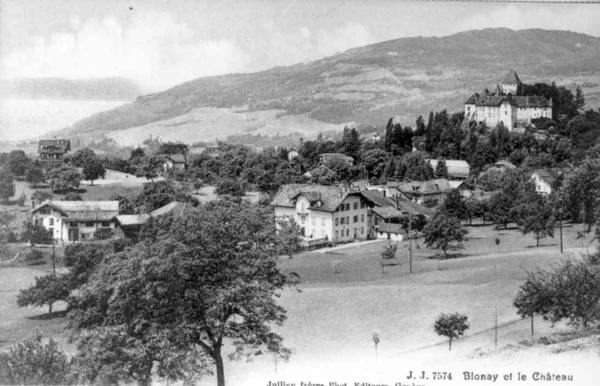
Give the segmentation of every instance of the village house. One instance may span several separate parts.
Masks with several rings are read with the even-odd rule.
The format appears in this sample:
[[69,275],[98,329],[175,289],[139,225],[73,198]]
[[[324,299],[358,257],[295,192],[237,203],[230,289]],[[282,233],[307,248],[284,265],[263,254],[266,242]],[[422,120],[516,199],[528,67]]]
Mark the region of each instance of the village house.
[[163,170],[164,174],[168,174],[175,173],[183,171],[187,169],[187,161],[185,157],[181,154],[166,154],[162,156],[163,160]]
[[523,128],[531,124],[531,119],[542,118],[552,118],[552,99],[548,99],[543,96],[526,96],[518,95],[522,85],[521,81],[517,74],[514,70],[510,70],[502,82],[497,85],[497,89],[495,93],[491,93],[487,91],[481,94],[477,93],[473,94],[465,103],[465,122],[473,121],[485,123],[489,127],[496,127],[501,122],[508,131],[512,131],[516,128]]
[[[470,166],[466,161],[462,160],[456,160],[450,159],[445,161],[444,159],[448,173],[448,180],[464,180],[468,178],[470,174]],[[439,161],[438,159],[430,159],[429,162],[432,167],[435,171]]]
[[32,210],[32,221],[43,226],[52,233],[52,237],[55,241],[66,242],[74,242],[94,239],[94,233],[99,229],[108,229],[114,232],[115,226],[115,222],[114,217],[119,214],[119,201],[58,201],[46,200]]
[[369,208],[374,205],[359,191],[348,190],[337,186],[326,186],[315,184],[291,184],[281,186],[271,203],[274,208],[276,218],[292,218],[300,227],[302,235],[306,240],[324,240],[338,242],[351,241],[357,239],[363,240],[369,237],[370,229]]
[[413,202],[402,195],[397,195],[392,198],[386,196],[385,191],[375,190],[367,190],[361,192],[374,204],[371,209],[372,227],[373,225],[375,235],[379,238],[399,241],[403,240],[406,234],[407,230],[403,224],[403,220],[409,217],[413,219],[420,217],[420,221],[424,222],[429,220],[434,216],[434,211]]
[[546,196],[551,194],[557,180],[557,174],[551,170],[547,169],[539,169],[532,172],[531,178],[535,186],[536,192]]
[[70,145],[70,140],[64,139],[47,139],[43,140],[39,140],[38,145],[38,152],[40,160],[49,161],[62,160],[66,153],[71,150]]
[[450,182],[444,178],[425,181],[397,182],[389,182],[386,186],[386,195],[392,197],[401,195],[418,204],[428,207],[434,207],[442,204],[446,197],[454,188]]

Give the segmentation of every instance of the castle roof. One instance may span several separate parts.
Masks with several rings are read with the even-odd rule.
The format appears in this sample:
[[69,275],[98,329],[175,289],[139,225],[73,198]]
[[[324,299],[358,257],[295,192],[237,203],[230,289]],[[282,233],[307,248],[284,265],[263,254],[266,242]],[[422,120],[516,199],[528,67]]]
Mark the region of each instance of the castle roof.
[[475,93],[464,103],[479,106],[492,106],[496,107],[505,102],[517,107],[550,107],[552,106],[551,102],[545,96],[515,96],[509,95],[487,94],[483,94]]
[[519,77],[514,69],[511,69],[505,77],[503,81],[502,80],[502,84],[520,84],[522,83]]

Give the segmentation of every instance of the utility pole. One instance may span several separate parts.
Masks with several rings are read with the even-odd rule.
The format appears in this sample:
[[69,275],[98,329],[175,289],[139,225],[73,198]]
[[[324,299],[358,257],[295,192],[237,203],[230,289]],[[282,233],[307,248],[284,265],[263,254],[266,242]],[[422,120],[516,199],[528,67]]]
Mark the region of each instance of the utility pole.
[[560,253],[563,254],[563,233],[562,218],[562,214],[560,214],[559,226],[560,238]]
[[56,277],[56,258],[55,245],[55,241],[53,237],[52,239],[52,266],[53,276]]
[[409,274],[412,274],[412,240],[411,236],[412,230],[412,218],[409,213],[408,220],[408,228],[409,248]]

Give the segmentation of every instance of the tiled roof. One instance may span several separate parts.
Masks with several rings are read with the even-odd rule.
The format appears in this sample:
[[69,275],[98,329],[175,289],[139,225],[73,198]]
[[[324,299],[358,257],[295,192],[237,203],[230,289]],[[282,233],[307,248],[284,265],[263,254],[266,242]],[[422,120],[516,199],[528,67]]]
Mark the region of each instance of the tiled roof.
[[183,211],[187,208],[188,204],[180,202],[175,201],[168,204],[153,211],[149,214],[125,215],[117,215],[116,219],[121,226],[125,226],[140,225],[144,224],[151,217],[155,217],[166,214],[170,213],[174,213],[175,215],[179,215],[183,214]]
[[543,96],[516,96],[492,94],[483,94],[475,93],[464,103],[479,106],[500,106],[504,101],[516,107],[551,107],[551,104],[549,100]]
[[452,188],[449,183],[447,179],[442,178],[440,179],[434,179],[426,181],[397,182],[389,182],[387,186],[395,187],[403,193],[406,194],[411,195],[416,193],[421,194],[429,194],[441,192],[448,192],[452,190]]
[[403,213],[397,210],[393,207],[388,206],[382,207],[377,206],[372,208],[372,212],[376,214],[378,216],[384,219],[388,219],[399,218],[403,216]]
[[185,157],[182,154],[178,153],[176,154],[165,154],[164,157],[165,158],[175,163],[186,163]]
[[380,191],[376,190],[365,190],[361,192],[365,196],[370,200],[376,205],[380,207],[386,207],[384,206],[393,207],[395,206],[395,204],[394,200],[384,196]]
[[552,185],[556,182],[557,178],[557,173],[549,169],[538,169],[533,172],[536,174],[543,180],[549,184]]
[[520,84],[522,83],[515,70],[513,69],[511,69],[502,82],[504,84]]
[[62,213],[67,217],[73,219],[96,220],[110,220],[119,213],[119,201],[54,201],[46,200],[31,211],[35,212],[44,207],[49,206]]
[[405,230],[402,224],[388,223],[382,223],[377,226],[379,232],[389,233],[400,234],[404,233]]
[[382,193],[376,190],[369,190],[360,192],[376,205],[372,210],[376,214],[383,218],[391,218],[404,216],[408,214],[413,216],[422,215],[430,218],[434,215],[434,211],[401,196],[395,199],[384,197]]
[[47,140],[39,140],[38,145],[38,152],[48,154],[62,154],[70,150],[70,141],[63,139],[49,139],[51,140],[45,139]]
[[272,201],[271,205],[276,206],[291,207],[295,207],[297,198],[302,195],[306,197],[311,203],[309,209],[315,210],[328,211],[332,212],[336,210],[341,203],[345,200],[348,195],[362,195],[359,191],[345,190],[337,186],[327,186],[316,184],[289,184],[287,185],[282,185]]

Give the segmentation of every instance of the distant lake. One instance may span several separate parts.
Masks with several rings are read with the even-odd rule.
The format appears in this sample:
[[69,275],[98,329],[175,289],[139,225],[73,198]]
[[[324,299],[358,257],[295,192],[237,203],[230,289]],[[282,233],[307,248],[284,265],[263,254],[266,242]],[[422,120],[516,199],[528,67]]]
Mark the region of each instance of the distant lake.
[[104,101],[33,99],[6,98],[0,100],[0,140],[20,140],[40,137],[45,133],[65,128],[81,119],[102,111],[106,111],[129,102],[130,101]]

